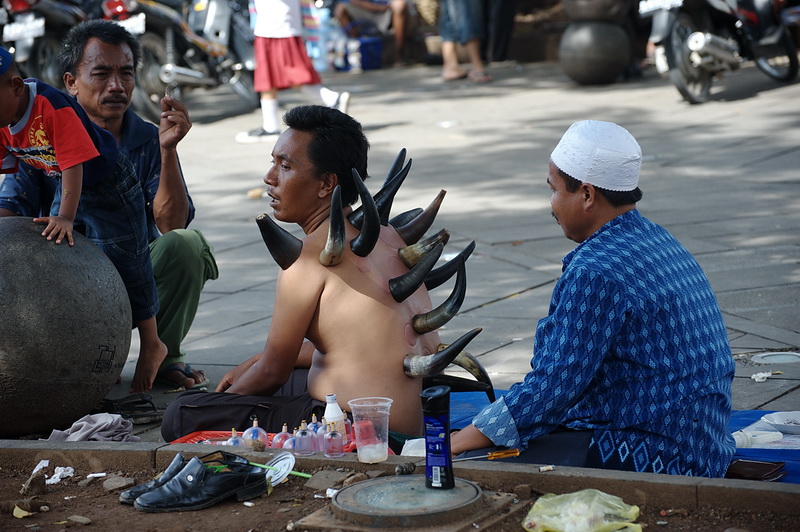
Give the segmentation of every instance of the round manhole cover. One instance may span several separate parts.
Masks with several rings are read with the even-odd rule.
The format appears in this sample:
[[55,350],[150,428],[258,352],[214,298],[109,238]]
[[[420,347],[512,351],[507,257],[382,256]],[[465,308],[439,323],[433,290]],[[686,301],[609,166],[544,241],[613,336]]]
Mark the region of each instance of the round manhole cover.
[[480,487],[471,482],[456,478],[454,488],[446,490],[426,488],[424,475],[384,477],[358,483],[342,489],[332,499],[332,510],[337,518],[359,525],[377,528],[420,527],[434,527],[464,519],[483,510],[483,495]]
[[794,352],[768,352],[755,355],[750,359],[754,362],[765,364],[776,364],[795,363],[800,362],[800,353]]

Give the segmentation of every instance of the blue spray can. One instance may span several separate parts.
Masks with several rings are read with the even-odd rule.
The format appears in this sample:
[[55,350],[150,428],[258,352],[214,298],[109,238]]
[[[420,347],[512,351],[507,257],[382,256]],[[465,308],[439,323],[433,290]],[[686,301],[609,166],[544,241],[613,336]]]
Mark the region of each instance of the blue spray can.
[[450,422],[449,418],[450,406],[450,388],[446,386],[433,386],[422,391],[420,395],[422,403],[425,428],[426,466],[426,487],[436,489],[451,489],[455,487],[450,448]]

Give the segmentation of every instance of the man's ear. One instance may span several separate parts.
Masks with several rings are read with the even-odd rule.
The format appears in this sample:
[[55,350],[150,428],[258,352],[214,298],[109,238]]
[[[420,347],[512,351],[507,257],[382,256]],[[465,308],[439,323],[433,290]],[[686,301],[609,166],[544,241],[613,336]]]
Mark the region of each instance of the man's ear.
[[588,209],[593,207],[596,202],[597,198],[597,192],[596,188],[592,185],[587,183],[582,183],[580,187],[579,192],[584,205]]
[[72,96],[76,98],[77,92],[77,85],[75,76],[69,71],[64,73],[63,77],[63,81],[68,93]]
[[332,172],[325,172],[321,178],[321,182],[319,190],[319,197],[323,198],[332,194],[334,189],[339,183],[339,179],[337,174]]

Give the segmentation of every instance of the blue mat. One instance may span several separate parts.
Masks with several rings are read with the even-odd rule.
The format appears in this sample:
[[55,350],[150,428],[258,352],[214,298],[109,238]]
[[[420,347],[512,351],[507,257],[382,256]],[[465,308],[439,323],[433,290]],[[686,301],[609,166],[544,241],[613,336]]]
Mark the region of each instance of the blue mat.
[[[734,459],[738,458],[776,462],[785,462],[784,470],[789,473],[777,482],[800,484],[800,450],[788,449],[737,449]],[[482,409],[490,403],[486,394],[481,392],[459,392],[450,394],[451,406],[451,429],[461,429],[469,425],[474,417]],[[742,429],[756,422],[763,416],[772,412],[761,410],[745,410],[743,411],[733,411],[729,425],[730,432]],[[495,390],[496,396],[501,397],[507,390]]]

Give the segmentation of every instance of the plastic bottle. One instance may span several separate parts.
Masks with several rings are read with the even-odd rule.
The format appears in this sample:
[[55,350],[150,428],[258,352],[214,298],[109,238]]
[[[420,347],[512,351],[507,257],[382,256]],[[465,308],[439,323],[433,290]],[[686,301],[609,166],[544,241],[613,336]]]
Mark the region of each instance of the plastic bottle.
[[246,446],[247,444],[245,440],[240,436],[238,435],[237,431],[234,427],[232,430],[232,436],[226,441],[226,445],[233,446]]
[[334,429],[333,424],[329,424],[329,429],[324,436],[324,456],[329,457],[340,457],[344,455],[343,446],[343,435]]
[[288,432],[288,427],[286,423],[284,423],[281,432],[275,435],[272,441],[271,447],[279,449],[282,449],[284,444],[287,439],[291,438],[292,434]]
[[316,434],[308,428],[305,420],[303,420],[299,429],[295,435],[294,454],[300,456],[311,456],[317,451],[317,441]]
[[336,394],[328,394],[326,397],[326,406],[324,416],[328,424],[333,424],[335,429],[344,437],[346,430],[344,421],[345,417],[343,412],[338,403]]
[[450,424],[449,420],[450,400],[450,388],[446,386],[435,386],[423,390],[420,395],[422,403],[425,432],[426,462],[426,487],[437,489],[451,489],[455,487],[450,448]]

